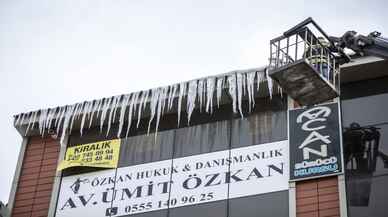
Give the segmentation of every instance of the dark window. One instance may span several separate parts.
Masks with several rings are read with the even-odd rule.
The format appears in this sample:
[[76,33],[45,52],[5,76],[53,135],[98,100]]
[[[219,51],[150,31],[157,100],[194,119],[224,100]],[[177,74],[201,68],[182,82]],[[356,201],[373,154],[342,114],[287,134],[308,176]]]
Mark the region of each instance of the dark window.
[[169,210],[169,217],[227,217],[227,202],[225,199],[224,201],[212,202],[203,204],[199,204],[187,207],[174,208]]
[[217,122],[209,123],[182,128],[176,130],[175,138],[174,157],[175,158],[188,156],[217,151],[229,149],[230,132],[230,128],[229,121],[219,121]]
[[388,110],[388,91],[385,84],[384,93],[378,84],[386,78],[379,80],[374,80],[354,83],[345,85],[345,100],[341,101],[342,108],[345,170],[347,191],[347,197],[350,217],[359,217],[363,216],[380,217],[386,216],[388,200],[388,195],[386,189],[388,182],[388,117],[386,113]]
[[288,191],[282,191],[278,192],[258,195],[239,198],[231,199],[229,201],[229,217],[258,217],[256,216],[265,217],[274,217],[272,216],[281,217],[288,217]]
[[[287,97],[274,97],[272,100],[268,99],[256,99],[256,106],[251,114],[245,114],[244,119],[237,118],[232,121],[232,141],[231,148],[235,148],[255,145],[283,140],[287,140],[287,105],[286,101]],[[275,216],[284,217],[288,216],[288,191],[280,191],[282,192],[277,192],[237,198],[229,199],[229,217],[238,217],[242,216],[246,217],[267,216]]]
[[287,139],[287,110],[286,97],[283,98],[275,97],[272,100],[268,99],[264,99],[258,100],[257,98],[256,106],[251,114],[243,118],[237,118],[232,121],[232,148],[248,146],[277,141],[283,140]]
[[166,160],[172,158],[172,150],[174,139],[174,130],[168,130],[166,131],[158,132],[156,136],[155,133],[141,135],[130,137],[123,139],[121,146],[119,162],[119,167],[123,167],[127,166],[140,164],[157,161]]
[[[202,157],[198,156],[199,154],[203,154],[211,152],[222,151],[219,158],[225,158],[229,156],[230,130],[230,125],[228,120],[219,121],[208,123],[177,129],[176,132],[173,164],[181,168],[188,162],[201,162]],[[180,216],[193,217],[199,216],[206,217],[226,217],[227,209],[227,200],[219,201],[175,208],[169,210],[169,217],[182,217]],[[171,190],[171,198],[177,197],[183,194],[190,196],[192,193],[188,190],[182,193],[181,191],[181,187],[177,188],[173,186]],[[227,198],[228,186],[225,184],[219,186],[224,190],[219,194],[224,194],[224,198]],[[228,172],[228,166],[226,165],[218,169],[224,172]],[[186,178],[180,173],[178,177],[172,176],[172,180]],[[197,174],[201,179],[206,173]],[[203,193],[208,193],[205,188]],[[176,183],[180,183],[184,180],[181,180]],[[175,190],[180,188],[179,192]]]

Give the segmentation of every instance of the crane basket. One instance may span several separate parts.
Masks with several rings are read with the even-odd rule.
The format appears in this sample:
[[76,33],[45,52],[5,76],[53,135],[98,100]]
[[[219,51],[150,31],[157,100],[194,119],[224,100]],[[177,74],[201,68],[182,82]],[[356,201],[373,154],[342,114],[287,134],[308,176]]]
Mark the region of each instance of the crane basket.
[[[302,106],[307,106],[316,104],[331,100],[339,96],[339,65],[336,61],[336,56],[330,49],[332,43],[329,38],[317,24],[310,18],[286,32],[281,36],[271,40],[270,43],[269,74],[280,86],[287,94]],[[318,37],[306,26],[311,23],[315,25],[318,34],[323,35],[323,37]]]

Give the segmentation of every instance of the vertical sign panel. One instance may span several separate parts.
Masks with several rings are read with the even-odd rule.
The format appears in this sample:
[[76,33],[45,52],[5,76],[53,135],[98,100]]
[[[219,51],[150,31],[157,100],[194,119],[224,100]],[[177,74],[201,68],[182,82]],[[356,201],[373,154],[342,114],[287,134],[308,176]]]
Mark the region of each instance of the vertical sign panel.
[[306,108],[293,110],[289,111],[290,146],[290,179],[292,180],[309,178],[340,173],[342,170],[341,144],[339,114],[338,103],[332,103]]

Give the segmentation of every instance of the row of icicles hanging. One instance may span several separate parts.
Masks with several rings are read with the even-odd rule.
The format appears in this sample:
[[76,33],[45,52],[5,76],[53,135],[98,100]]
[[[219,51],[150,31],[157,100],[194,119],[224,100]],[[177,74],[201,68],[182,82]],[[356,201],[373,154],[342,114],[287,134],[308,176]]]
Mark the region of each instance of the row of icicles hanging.
[[256,91],[258,91],[261,83],[266,80],[268,81],[268,87],[270,95],[272,96],[272,80],[268,77],[268,73],[265,69],[264,71],[238,72],[231,73],[220,77],[210,77],[153,89],[91,101],[87,101],[70,105],[48,109],[44,109],[27,113],[23,113],[15,116],[15,126],[27,123],[26,134],[35,127],[37,121],[39,130],[42,137],[47,129],[55,129],[58,136],[61,131],[61,144],[63,144],[65,133],[68,129],[71,133],[75,119],[81,120],[80,131],[81,136],[86,125],[89,129],[92,124],[93,118],[99,118],[99,125],[101,133],[105,122],[108,118],[106,134],[108,136],[113,121],[119,116],[119,126],[117,137],[120,137],[124,126],[125,118],[127,114],[126,138],[132,125],[132,118],[137,116],[136,128],[139,125],[142,113],[147,107],[149,101],[150,116],[148,127],[148,134],[152,122],[156,115],[156,127],[155,131],[157,132],[161,116],[167,110],[171,110],[175,99],[178,99],[177,111],[179,127],[182,108],[182,102],[185,95],[187,95],[187,99],[186,110],[189,123],[197,102],[202,112],[203,105],[205,113],[213,113],[213,99],[215,93],[217,107],[219,107],[223,88],[227,88],[232,101],[233,111],[235,113],[239,112],[242,118],[242,96],[248,94],[249,111],[255,106],[254,94],[255,90],[254,85],[256,80]]

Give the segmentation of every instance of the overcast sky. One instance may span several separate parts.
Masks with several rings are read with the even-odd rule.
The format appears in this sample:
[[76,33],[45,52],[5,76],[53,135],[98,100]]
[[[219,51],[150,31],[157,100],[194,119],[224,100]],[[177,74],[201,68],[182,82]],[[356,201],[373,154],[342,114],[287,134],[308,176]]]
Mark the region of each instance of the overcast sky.
[[112,0],[108,1],[96,0],[30,0],[26,1],[14,0],[0,0],[0,95],[1,99],[0,118],[1,151],[0,162],[0,200],[7,202],[22,138],[13,127],[12,115],[23,112],[126,93],[174,83],[195,78],[227,72],[233,70],[263,66],[267,64],[269,40],[311,15],[329,35],[341,35],[348,30],[355,30],[363,34],[377,30],[388,36],[388,25],[387,18],[388,4],[385,0],[375,1],[368,0],[350,1],[303,1],[293,0],[288,3],[284,1],[237,0],[233,1],[201,0],[190,1],[182,0],[169,1],[127,0]]

